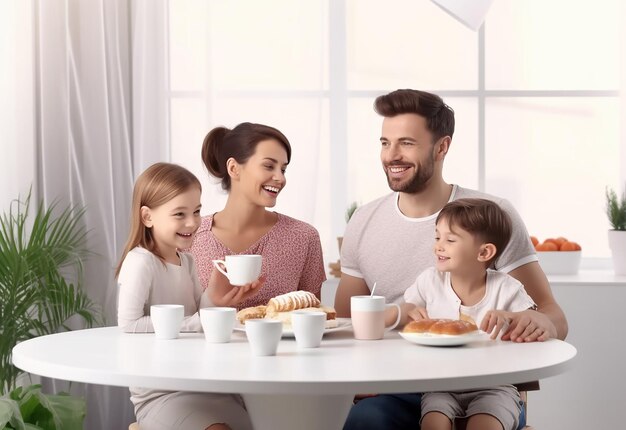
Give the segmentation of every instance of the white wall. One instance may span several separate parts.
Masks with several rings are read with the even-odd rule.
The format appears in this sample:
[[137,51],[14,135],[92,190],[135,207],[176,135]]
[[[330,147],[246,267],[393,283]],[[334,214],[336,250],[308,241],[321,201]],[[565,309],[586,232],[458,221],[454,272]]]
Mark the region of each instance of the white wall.
[[626,278],[621,284],[605,285],[560,285],[552,287],[555,297],[568,318],[569,332],[566,340],[578,349],[572,370],[561,375],[543,380],[539,391],[529,393],[528,423],[538,429],[562,430],[577,429],[621,429],[625,428],[623,410],[626,381],[626,372],[624,368],[626,349],[626,338],[623,331],[623,309],[626,302]]

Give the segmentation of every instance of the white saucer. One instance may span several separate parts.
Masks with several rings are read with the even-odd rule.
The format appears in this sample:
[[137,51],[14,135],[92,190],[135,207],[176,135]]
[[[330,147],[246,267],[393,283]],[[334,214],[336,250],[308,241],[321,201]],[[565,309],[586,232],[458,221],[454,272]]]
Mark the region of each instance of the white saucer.
[[442,335],[422,333],[407,333],[399,332],[401,337],[408,341],[419,345],[434,346],[458,346],[467,344],[474,341],[485,339],[486,333],[479,331],[474,332],[461,335]]

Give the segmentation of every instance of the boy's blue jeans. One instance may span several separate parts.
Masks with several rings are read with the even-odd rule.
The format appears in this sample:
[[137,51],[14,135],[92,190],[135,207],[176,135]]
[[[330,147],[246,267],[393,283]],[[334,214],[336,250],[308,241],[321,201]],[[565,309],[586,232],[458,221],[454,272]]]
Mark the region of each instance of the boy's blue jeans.
[[[417,430],[421,414],[421,394],[417,393],[407,393],[405,394],[386,394],[364,399],[355,404],[352,408],[344,426],[342,430],[378,430],[382,429],[391,430]],[[522,405],[522,410],[520,414],[520,423],[518,430],[523,428],[526,424],[525,408]]]

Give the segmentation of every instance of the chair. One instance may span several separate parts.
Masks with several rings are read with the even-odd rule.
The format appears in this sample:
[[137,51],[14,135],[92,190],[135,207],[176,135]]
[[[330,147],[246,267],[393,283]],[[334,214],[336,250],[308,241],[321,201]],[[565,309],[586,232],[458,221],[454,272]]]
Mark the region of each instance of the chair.
[[[533,381],[531,382],[522,383],[518,384],[514,384],[520,393],[520,397],[524,403],[524,407],[526,412],[526,420],[528,424],[528,391],[539,391],[540,387],[539,381]],[[527,430],[532,430],[533,428],[527,425],[524,429]]]

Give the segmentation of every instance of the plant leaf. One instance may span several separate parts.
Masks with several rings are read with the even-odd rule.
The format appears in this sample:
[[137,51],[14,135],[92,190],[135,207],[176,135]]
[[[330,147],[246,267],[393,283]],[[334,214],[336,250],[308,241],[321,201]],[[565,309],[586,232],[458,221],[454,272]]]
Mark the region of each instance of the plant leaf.
[[606,187],[606,213],[613,230],[626,230],[626,187],[620,198],[613,189]]
[[10,359],[12,348],[18,343],[39,335],[55,333],[61,329],[67,329],[66,320],[75,315],[82,316],[88,328],[101,322],[101,311],[82,290],[83,260],[90,254],[87,250],[87,234],[82,221],[84,210],[76,207],[59,208],[57,201],[46,207],[40,202],[36,207],[31,221],[31,193],[23,200],[17,199],[12,202],[8,211],[0,216],[0,388],[4,394],[13,388],[20,370],[13,366]]
[[4,428],[8,422],[12,428],[54,430],[58,429],[69,430],[82,430],[86,411],[86,401],[81,397],[77,397],[62,393],[54,395],[42,394],[40,385],[31,385],[26,387],[19,387],[10,392],[6,397],[0,399],[0,428]]
[[13,429],[17,430],[21,430],[25,428],[18,404],[16,401],[8,398],[0,398],[0,428],[5,429],[8,423]]
[[63,430],[83,430],[83,423],[86,413],[86,403],[83,398],[62,394],[56,395],[49,395],[48,399],[50,403],[50,407],[55,411],[59,419],[63,424]]

